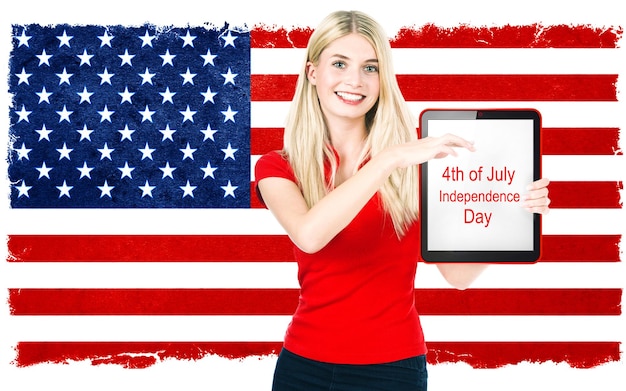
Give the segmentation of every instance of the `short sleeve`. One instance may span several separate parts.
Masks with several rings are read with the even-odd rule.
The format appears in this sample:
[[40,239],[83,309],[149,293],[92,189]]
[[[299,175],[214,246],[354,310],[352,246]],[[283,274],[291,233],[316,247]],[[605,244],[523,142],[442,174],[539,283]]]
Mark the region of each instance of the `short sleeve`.
[[264,178],[273,177],[278,177],[287,179],[292,181],[297,182],[292,169],[288,161],[284,155],[278,151],[272,151],[262,156],[257,162],[255,166],[255,181],[257,182]]
[[[257,162],[255,166],[255,181],[258,185],[259,181],[265,178],[274,177],[284,178],[297,183],[294,173],[286,157],[279,151],[271,151],[262,156]],[[265,204],[257,184],[255,186],[255,190],[258,198],[264,206]]]

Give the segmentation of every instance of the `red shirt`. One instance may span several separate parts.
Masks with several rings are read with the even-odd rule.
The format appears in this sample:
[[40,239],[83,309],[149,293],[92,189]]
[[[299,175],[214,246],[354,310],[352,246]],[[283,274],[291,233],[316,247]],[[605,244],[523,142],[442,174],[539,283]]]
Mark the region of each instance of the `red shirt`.
[[[313,360],[335,363],[362,364],[390,362],[427,353],[424,338],[414,300],[414,283],[419,251],[419,231],[417,221],[401,239],[397,238],[390,216],[383,211],[380,196],[374,195],[347,227],[343,230],[321,250],[313,254],[304,253],[294,246],[295,259],[298,265],[298,279],[301,287],[298,307],[286,332],[284,345],[287,350]],[[281,177],[296,182],[293,172],[287,160],[276,152],[270,152],[260,159],[255,168],[256,181],[269,177]]]

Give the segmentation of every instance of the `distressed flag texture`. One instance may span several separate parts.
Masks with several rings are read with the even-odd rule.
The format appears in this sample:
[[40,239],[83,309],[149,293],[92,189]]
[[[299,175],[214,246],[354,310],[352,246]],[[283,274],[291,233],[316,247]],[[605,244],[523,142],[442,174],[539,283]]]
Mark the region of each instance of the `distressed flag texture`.
[[[259,155],[282,147],[282,127],[311,29],[258,26],[248,29],[235,27],[89,26],[13,25],[8,84],[11,97],[9,137],[10,220],[6,261],[11,269],[7,306],[16,336],[13,365],[23,370],[37,365],[82,362],[146,369],[170,360],[198,360],[212,356],[240,359],[273,356],[280,350],[283,334],[298,301],[297,272],[288,238],[255,196],[252,169]],[[624,159],[619,139],[624,125],[619,58],[623,59],[621,28],[533,24],[521,26],[444,28],[433,25],[403,28],[391,37],[396,72],[403,92],[416,116],[425,108],[536,108],[542,115],[542,175],[550,179],[551,213],[543,218],[542,257],[536,265],[492,265],[470,290],[458,291],[446,286],[433,265],[418,265],[415,296],[429,348],[428,361],[433,366],[459,362],[474,368],[499,368],[522,363],[552,363],[587,370],[623,361],[623,198]],[[591,66],[582,60],[590,56],[599,59]]]

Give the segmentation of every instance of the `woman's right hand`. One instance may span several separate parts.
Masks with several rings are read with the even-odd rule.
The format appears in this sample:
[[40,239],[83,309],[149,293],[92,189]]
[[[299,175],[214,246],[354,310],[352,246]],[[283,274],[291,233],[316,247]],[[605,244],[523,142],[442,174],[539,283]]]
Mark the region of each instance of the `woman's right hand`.
[[464,148],[470,151],[476,151],[473,143],[458,136],[451,134],[447,134],[437,137],[426,137],[412,142],[396,145],[388,149],[391,154],[397,158],[398,168],[404,168],[413,165],[421,164],[429,160],[442,158],[450,155],[455,156],[459,156],[455,148]]

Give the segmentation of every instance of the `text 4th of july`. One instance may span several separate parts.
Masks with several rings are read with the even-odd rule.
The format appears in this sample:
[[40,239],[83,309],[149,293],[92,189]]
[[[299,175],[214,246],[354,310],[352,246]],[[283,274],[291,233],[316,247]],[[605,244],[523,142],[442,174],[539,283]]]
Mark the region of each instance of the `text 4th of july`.
[[[468,180],[472,182],[486,181],[487,182],[500,182],[509,186],[512,185],[515,175],[515,171],[505,166],[500,169],[492,166],[486,169],[483,165],[476,169],[470,170],[464,170],[458,167],[446,167],[442,175],[446,181],[461,182]],[[495,191],[491,189],[484,192],[469,192],[454,190],[451,192],[446,192],[440,191],[439,202],[446,202],[461,203],[465,205],[473,203],[499,203],[504,202],[515,203],[520,201],[521,197],[518,192]],[[488,228],[493,216],[493,212],[483,211],[477,211],[472,208],[464,208],[464,224],[478,224]]]

